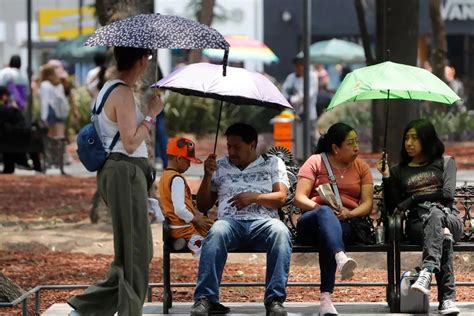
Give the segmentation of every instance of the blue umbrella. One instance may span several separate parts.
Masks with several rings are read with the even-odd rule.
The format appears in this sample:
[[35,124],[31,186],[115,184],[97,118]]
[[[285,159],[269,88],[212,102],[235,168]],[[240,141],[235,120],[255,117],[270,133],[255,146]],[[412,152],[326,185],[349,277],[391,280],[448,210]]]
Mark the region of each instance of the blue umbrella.
[[[355,43],[350,42],[333,38],[330,40],[320,41],[315,43],[310,46],[310,62],[313,63],[327,64],[350,63],[365,63],[365,55],[363,47]],[[303,58],[303,52],[300,52],[296,57]]]

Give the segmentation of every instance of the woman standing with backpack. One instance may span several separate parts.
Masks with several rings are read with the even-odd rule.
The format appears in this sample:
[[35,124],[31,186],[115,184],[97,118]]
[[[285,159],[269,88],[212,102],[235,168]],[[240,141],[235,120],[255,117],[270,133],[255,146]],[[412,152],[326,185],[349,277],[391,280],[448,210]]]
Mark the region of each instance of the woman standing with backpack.
[[409,241],[423,246],[422,265],[418,278],[411,288],[429,295],[431,281],[433,272],[437,280],[439,306],[437,311],[442,314],[458,314],[459,310],[455,305],[455,291],[453,261],[453,244],[461,239],[463,226],[458,210],[453,205],[456,182],[456,165],[453,157],[443,157],[444,147],[437,134],[433,125],[427,119],[419,119],[410,122],[405,129],[400,158],[400,163],[389,169],[382,170],[383,158],[378,161],[377,167],[383,177],[384,195],[388,214],[395,212],[407,212],[407,217],[405,233]]
[[97,119],[104,148],[108,148],[119,131],[119,137],[103,167],[98,171],[97,178],[99,192],[111,212],[114,240],[114,259],[104,280],[92,285],[82,294],[69,298],[68,303],[75,309],[70,315],[113,315],[116,311],[120,315],[141,315],[149,280],[149,264],[152,258],[153,246],[148,216],[148,196],[150,172],[147,148],[144,140],[150,133],[155,118],[164,108],[159,96],[153,95],[150,99],[146,116],[141,113],[136,103],[133,90],[138,81],[148,68],[152,52],[148,49],[123,47],[114,47],[114,53],[118,74],[117,79],[106,82],[96,98],[99,104],[105,99],[104,106]]

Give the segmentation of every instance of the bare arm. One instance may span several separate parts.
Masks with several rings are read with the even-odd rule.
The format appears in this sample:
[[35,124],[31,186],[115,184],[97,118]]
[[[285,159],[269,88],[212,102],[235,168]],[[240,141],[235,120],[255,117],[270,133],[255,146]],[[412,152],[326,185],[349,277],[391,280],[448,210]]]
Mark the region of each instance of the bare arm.
[[216,162],[216,155],[211,153],[204,162],[204,176],[198,191],[197,196],[197,206],[199,210],[204,213],[208,211],[216,203],[217,197],[217,193],[211,191],[211,184],[212,176],[215,171],[217,167]]
[[[124,147],[128,154],[132,154],[144,140],[149,133],[151,126],[147,125],[147,122],[136,123],[136,114],[135,103],[132,90],[126,86],[118,86],[111,94],[105,105],[105,110],[110,119],[117,122],[119,127],[120,137]],[[154,95],[150,101],[148,115],[154,117],[162,110],[163,106],[159,96]]]
[[211,180],[212,176],[211,175],[207,176],[205,175],[202,181],[200,186],[196,197],[197,199],[197,206],[199,210],[200,211],[204,213],[208,211],[216,202],[217,198],[217,193],[211,191]]
[[360,217],[365,216],[371,213],[372,208],[373,204],[373,185],[371,184],[367,184],[362,186],[361,191],[361,199],[360,204],[356,208],[349,212],[349,218],[354,217]]
[[295,205],[299,208],[306,210],[311,210],[320,206],[319,204],[309,198],[311,191],[313,190],[314,182],[313,180],[303,177],[299,177],[297,182],[297,186],[295,194]]

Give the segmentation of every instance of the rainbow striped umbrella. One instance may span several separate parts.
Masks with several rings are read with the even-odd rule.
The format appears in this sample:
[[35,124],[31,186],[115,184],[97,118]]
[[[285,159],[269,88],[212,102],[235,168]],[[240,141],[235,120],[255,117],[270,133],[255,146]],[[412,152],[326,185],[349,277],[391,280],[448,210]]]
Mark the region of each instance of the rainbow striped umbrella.
[[[272,50],[261,41],[246,36],[239,35],[225,36],[225,39],[230,45],[228,61],[237,62],[249,60],[263,62],[266,64],[270,64],[274,62],[279,62],[279,58],[274,54]],[[218,49],[204,49],[203,55],[211,59],[217,59],[221,60],[223,56],[223,51]]]

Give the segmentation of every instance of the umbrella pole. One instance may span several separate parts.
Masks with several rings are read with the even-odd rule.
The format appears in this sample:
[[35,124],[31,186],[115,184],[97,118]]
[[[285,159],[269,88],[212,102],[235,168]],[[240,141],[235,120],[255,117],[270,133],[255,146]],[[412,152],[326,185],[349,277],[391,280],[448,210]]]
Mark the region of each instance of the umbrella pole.
[[[386,163],[385,165],[386,159],[386,154],[387,156],[386,147],[387,138],[388,126],[389,108],[389,104],[386,104],[386,114],[385,127],[384,136],[383,153],[382,168],[382,172],[385,171]],[[387,96],[387,100],[391,99],[390,98],[390,89],[388,89]]]
[[221,118],[222,111],[223,105],[223,100],[221,100],[219,113],[217,127],[215,139],[215,141],[213,153],[214,155],[216,152],[217,143],[218,139],[219,129]]

